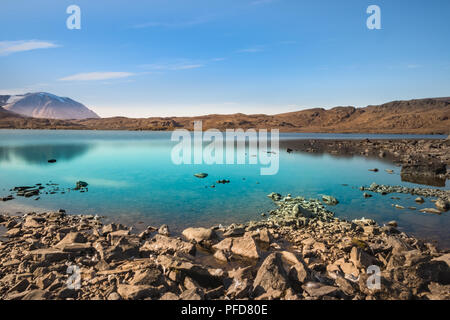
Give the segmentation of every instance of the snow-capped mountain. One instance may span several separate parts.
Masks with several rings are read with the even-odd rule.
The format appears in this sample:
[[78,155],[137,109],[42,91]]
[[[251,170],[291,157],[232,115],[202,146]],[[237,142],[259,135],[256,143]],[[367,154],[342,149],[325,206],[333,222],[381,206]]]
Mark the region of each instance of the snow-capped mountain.
[[0,105],[6,110],[22,115],[36,118],[59,119],[77,119],[100,118],[97,114],[80,103],[66,97],[60,97],[49,93],[40,92],[36,93],[30,93],[22,95],[0,96]]

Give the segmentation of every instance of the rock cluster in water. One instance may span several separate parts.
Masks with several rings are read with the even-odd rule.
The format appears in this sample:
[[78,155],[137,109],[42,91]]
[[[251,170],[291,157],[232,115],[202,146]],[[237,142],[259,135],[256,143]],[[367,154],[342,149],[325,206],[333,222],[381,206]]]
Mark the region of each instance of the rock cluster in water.
[[[437,209],[429,208],[421,209],[433,213],[438,213],[448,211],[450,208],[450,190],[446,190],[426,188],[412,188],[401,186],[380,185],[373,183],[368,187],[364,186],[360,187],[360,191],[369,191],[385,195],[393,193],[398,193],[416,195],[427,197],[435,197],[439,198],[434,202]],[[421,203],[425,202],[423,198],[420,197],[416,199],[416,202]],[[365,197],[369,196],[371,195],[365,192]]]
[[[367,218],[351,222],[338,219],[318,200],[288,196],[272,193],[270,197],[277,206],[266,220],[208,228],[186,228],[181,237],[171,234],[168,225],[159,228],[149,227],[137,235],[132,229],[120,224],[104,225],[98,217],[85,215],[66,215],[64,211],[39,214],[33,213],[22,216],[0,215],[0,222],[8,231],[0,237],[0,299],[25,299],[160,299],[164,300],[241,299],[450,299],[450,253],[438,251],[434,245],[406,235],[398,230],[394,221],[382,227]],[[379,270],[379,286],[374,285],[369,270]]]
[[34,197],[34,200],[39,200],[42,194],[48,195],[59,194],[64,194],[72,190],[77,191],[83,193],[88,191],[88,183],[82,181],[78,181],[73,189],[67,188],[61,188],[58,184],[50,182],[45,184],[38,183],[33,186],[20,186],[14,187],[9,191],[13,193],[3,197],[0,197],[0,201],[10,201],[15,199],[14,195],[17,197],[22,197],[29,198]]

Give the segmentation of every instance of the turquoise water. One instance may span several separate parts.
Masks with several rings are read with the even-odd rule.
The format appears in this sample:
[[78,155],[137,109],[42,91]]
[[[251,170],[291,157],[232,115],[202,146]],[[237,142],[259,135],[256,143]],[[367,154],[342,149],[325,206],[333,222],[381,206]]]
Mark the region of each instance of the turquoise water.
[[[18,197],[14,200],[0,203],[0,212],[26,212],[32,210],[38,212],[63,208],[70,214],[85,213],[99,214],[111,219],[133,224],[143,223],[157,226],[164,223],[175,229],[193,225],[202,226],[240,222],[261,218],[261,214],[273,208],[272,201],[265,196],[271,192],[315,197],[325,194],[334,195],[341,203],[332,209],[337,216],[352,219],[364,217],[374,219],[380,223],[397,220],[402,230],[420,237],[439,241],[441,246],[450,247],[448,229],[450,225],[449,212],[439,216],[422,213],[418,211],[394,209],[392,204],[422,208],[434,206],[430,199],[423,205],[417,205],[411,195],[395,195],[382,196],[375,194],[373,198],[364,199],[358,187],[373,183],[413,186],[417,185],[400,181],[399,168],[386,161],[361,157],[339,157],[328,155],[315,155],[304,153],[290,153],[280,150],[279,174],[271,176],[260,176],[260,165],[174,165],[171,159],[171,150],[175,143],[170,141],[170,133],[161,132],[85,131],[52,131],[0,130],[0,197],[10,194],[9,190],[15,186],[54,183],[66,193],[41,194],[39,199]],[[293,134],[280,134],[280,139],[319,138],[403,138],[411,136],[373,135]],[[69,191],[78,180],[89,182],[88,192]],[[200,179],[192,175],[199,172],[208,173],[208,178]],[[217,184],[215,180],[230,179],[230,184]],[[379,173],[369,172],[368,168],[379,168]],[[387,174],[384,169],[393,169],[395,174]],[[49,164],[47,159],[57,159],[57,163]],[[391,199],[392,196],[402,198],[398,200]]]

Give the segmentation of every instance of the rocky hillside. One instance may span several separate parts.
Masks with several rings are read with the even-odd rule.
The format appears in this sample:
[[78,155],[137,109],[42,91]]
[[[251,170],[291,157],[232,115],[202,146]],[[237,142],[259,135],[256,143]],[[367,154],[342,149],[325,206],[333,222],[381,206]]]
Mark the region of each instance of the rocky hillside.
[[36,118],[59,119],[76,119],[99,118],[99,116],[80,103],[65,97],[59,97],[55,95],[47,93],[40,92],[38,93],[31,93],[23,95],[11,96],[0,96],[0,102],[4,109],[8,110],[21,115]]
[[[376,106],[368,106],[364,108],[346,107],[338,107],[330,109],[317,108],[288,113],[273,115],[258,114],[252,115],[241,114],[221,115],[209,115],[193,117],[171,117],[133,118],[117,117],[97,119],[85,119],[60,123],[56,128],[114,130],[161,130],[166,131],[181,128],[193,129],[193,122],[197,120],[203,120],[203,129],[216,128],[222,130],[230,128],[240,128],[245,129],[254,128],[259,129],[263,128],[267,129],[276,128],[283,132],[374,133],[406,133],[429,134],[450,134],[450,98],[430,98],[426,99],[403,101],[396,101]],[[20,124],[3,121],[0,114],[0,128],[9,127],[16,124],[16,128],[21,128]],[[30,128],[52,128],[29,120],[26,125]]]
[[450,98],[438,98],[436,99],[428,99],[392,102],[378,106],[369,106],[364,108],[346,107],[338,107],[328,110],[319,108],[274,115],[247,115],[243,114],[223,115],[211,115],[195,117],[151,118],[146,119],[110,118],[80,121],[80,123],[89,128],[108,129],[153,130],[172,130],[178,128],[193,129],[193,121],[202,120],[204,129],[216,128],[221,130],[229,128],[277,128],[285,132],[338,132],[393,133],[450,133]]

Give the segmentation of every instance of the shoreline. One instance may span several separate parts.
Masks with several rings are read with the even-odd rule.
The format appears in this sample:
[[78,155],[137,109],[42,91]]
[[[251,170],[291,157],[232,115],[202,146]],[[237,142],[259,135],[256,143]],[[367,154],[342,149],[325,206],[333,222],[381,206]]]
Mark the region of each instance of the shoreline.
[[[131,299],[195,300],[200,299],[256,299],[260,300],[281,299],[293,300],[312,299],[450,299],[450,250],[440,251],[432,244],[407,235],[397,230],[394,220],[384,227],[369,219],[347,221],[336,218],[324,205],[322,201],[333,201],[332,197],[320,201],[271,193],[269,196],[277,206],[265,220],[207,228],[186,228],[180,237],[172,235],[168,226],[148,227],[138,235],[126,226],[115,223],[104,225],[98,217],[90,215],[66,215],[64,211],[20,216],[0,216],[1,225],[6,226],[9,240],[0,243],[0,299],[106,299],[110,300]],[[67,265],[78,266],[81,276],[80,289],[67,288]],[[381,288],[368,289],[368,270],[372,266],[377,266],[381,273]]]
[[[99,217],[92,215],[67,215],[65,211],[14,215],[0,215],[0,227],[4,227],[5,235],[0,234],[0,299],[25,300],[47,299],[114,300],[156,299],[173,300],[253,299],[258,300],[282,299],[289,300],[353,299],[357,300],[412,299],[450,300],[450,250],[440,250],[433,244],[398,231],[397,222],[393,221],[381,226],[372,220],[362,218],[351,221],[335,218],[325,205],[336,202],[331,195],[320,200],[273,193],[269,195],[276,207],[260,220],[226,226],[190,227],[179,234],[173,234],[167,225],[143,227],[141,232],[120,223],[104,224]],[[410,139],[368,140],[285,140],[280,143],[280,152],[328,153],[334,155],[377,157],[391,161],[402,167],[402,177],[425,183],[445,183],[449,176],[450,139],[445,140]],[[373,185],[360,187],[360,191],[386,194],[399,192],[439,198],[435,210],[449,205],[450,190]],[[67,286],[72,274],[67,272],[69,266],[80,274],[80,288]],[[370,287],[371,268],[380,268],[380,287]]]
[[335,139],[331,140],[323,139],[312,139],[284,141],[280,141],[280,148],[283,147],[289,152],[304,152],[321,154],[326,153],[338,156],[358,156],[369,157],[388,160],[401,167],[401,176],[403,181],[421,184],[441,187],[445,186],[447,179],[450,179],[450,137],[446,139],[361,139],[357,140],[347,139]]
[[[444,140],[450,136],[450,132],[440,132],[424,130],[426,131],[391,130],[393,131],[385,130],[380,131],[376,130],[363,131],[353,130],[313,130],[305,129],[304,131],[297,128],[291,130],[284,128],[273,127],[271,128],[256,128],[248,127],[239,129],[247,130],[252,129],[258,130],[265,129],[269,130],[278,129],[280,133],[317,134],[333,134],[352,135],[356,134],[361,135],[388,135],[411,136],[431,136],[428,138],[409,138],[412,139],[421,139]],[[101,128],[79,127],[60,127],[50,128],[44,126],[40,127],[35,127],[31,128],[25,127],[0,127],[0,132],[3,130],[44,131],[78,131],[82,132],[85,131],[126,132],[173,132],[174,130],[181,129],[186,130],[190,132],[194,132],[194,128],[164,128],[160,129],[156,128],[144,129],[120,128]],[[232,129],[236,130],[236,128],[219,129],[222,133],[227,129]],[[384,138],[390,140],[402,139],[404,138]],[[214,128],[203,128],[202,131],[203,132]],[[436,138],[436,136],[440,136],[442,138]],[[379,140],[385,140],[380,138]]]

